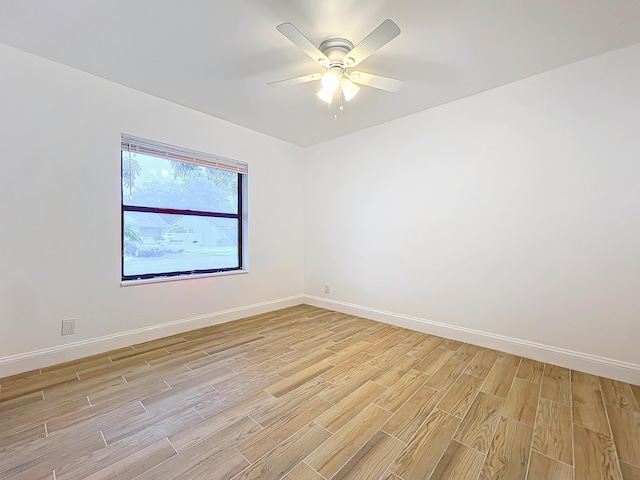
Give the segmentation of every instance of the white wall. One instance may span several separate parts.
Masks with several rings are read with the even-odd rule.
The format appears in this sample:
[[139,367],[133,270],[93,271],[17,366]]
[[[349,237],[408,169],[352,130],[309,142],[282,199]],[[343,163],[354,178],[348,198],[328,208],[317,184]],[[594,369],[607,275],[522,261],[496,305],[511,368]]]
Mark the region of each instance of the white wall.
[[[306,172],[305,292],[314,303],[390,319],[425,321],[425,332],[436,327],[428,322],[440,322],[463,334],[466,328],[487,333],[486,343],[498,335],[557,349],[611,359],[637,366],[635,379],[640,382],[640,76],[640,44],[638,44],[309,148]],[[331,284],[331,295],[323,294],[323,284]]]
[[[214,118],[19,51],[0,44],[0,138],[3,144],[0,197],[0,376],[122,345],[300,302],[304,291],[308,302],[392,321],[411,319],[410,325],[428,331],[449,333],[480,332],[477,344],[500,338],[600,358],[640,368],[640,174],[640,45],[632,46],[304,150]],[[249,162],[250,166],[250,274],[120,287],[119,139],[122,132]],[[60,320],[77,317],[77,335],[60,337]],[[332,284],[331,295],[323,295],[324,283]]]
[[[0,375],[110,348],[136,340],[194,328],[206,324],[301,302],[303,290],[303,206],[290,198],[302,197],[303,149],[49,61],[0,45],[0,139],[2,146],[0,204]],[[122,132],[249,162],[249,274],[120,287],[120,186],[119,145]],[[218,313],[226,312],[220,319],[207,318],[166,329],[153,329],[165,323]],[[60,322],[66,317],[76,317],[76,335],[60,337]],[[73,342],[87,343],[81,348],[69,351],[61,347]],[[147,328],[146,332],[120,337],[116,335]]]

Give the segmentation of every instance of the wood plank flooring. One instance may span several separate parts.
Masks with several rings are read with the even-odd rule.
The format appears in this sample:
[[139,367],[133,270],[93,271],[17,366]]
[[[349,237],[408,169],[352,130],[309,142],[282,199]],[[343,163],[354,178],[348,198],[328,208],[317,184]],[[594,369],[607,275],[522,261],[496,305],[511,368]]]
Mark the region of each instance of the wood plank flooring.
[[154,341],[35,371],[0,379],[0,479],[173,479],[444,480],[515,479],[530,480],[640,480],[640,387],[343,314],[303,305]]

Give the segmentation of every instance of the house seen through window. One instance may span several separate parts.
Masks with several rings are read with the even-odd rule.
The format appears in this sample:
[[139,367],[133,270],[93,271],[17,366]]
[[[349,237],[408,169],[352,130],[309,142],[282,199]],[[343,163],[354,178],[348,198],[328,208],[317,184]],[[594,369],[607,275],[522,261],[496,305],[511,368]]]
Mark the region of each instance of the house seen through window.
[[169,276],[205,274],[243,269],[243,182],[247,174],[247,164],[134,137],[123,135],[121,144],[122,186],[122,275],[123,281]]

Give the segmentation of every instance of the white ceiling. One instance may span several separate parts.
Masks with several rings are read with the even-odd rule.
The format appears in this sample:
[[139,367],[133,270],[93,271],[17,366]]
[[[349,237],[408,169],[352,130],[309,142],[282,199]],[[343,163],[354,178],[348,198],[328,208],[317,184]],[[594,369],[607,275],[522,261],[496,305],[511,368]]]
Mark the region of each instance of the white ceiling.
[[[0,42],[299,145],[306,146],[372,126],[640,41],[640,0],[623,0],[265,0],[0,0]],[[322,70],[314,62],[275,29],[278,24],[290,21],[317,45],[331,37],[346,37],[356,44],[387,17],[398,23],[403,33],[359,65],[358,70],[404,79],[405,84],[398,94],[363,87],[357,97],[347,104],[337,121],[315,94],[317,82],[277,89],[267,83]]]

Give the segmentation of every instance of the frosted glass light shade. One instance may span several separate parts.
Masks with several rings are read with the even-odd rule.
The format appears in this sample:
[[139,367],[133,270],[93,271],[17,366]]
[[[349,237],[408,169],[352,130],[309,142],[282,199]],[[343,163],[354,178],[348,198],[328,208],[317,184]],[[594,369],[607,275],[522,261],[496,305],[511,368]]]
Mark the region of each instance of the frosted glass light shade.
[[360,89],[361,88],[346,78],[342,80],[341,85],[345,100],[349,101],[356,96]]
[[332,102],[333,96],[333,92],[329,92],[322,88],[317,92],[317,96],[328,104]]
[[336,91],[340,84],[340,80],[337,74],[331,71],[327,71],[323,76],[321,80],[321,84],[324,90],[330,93],[332,93]]

